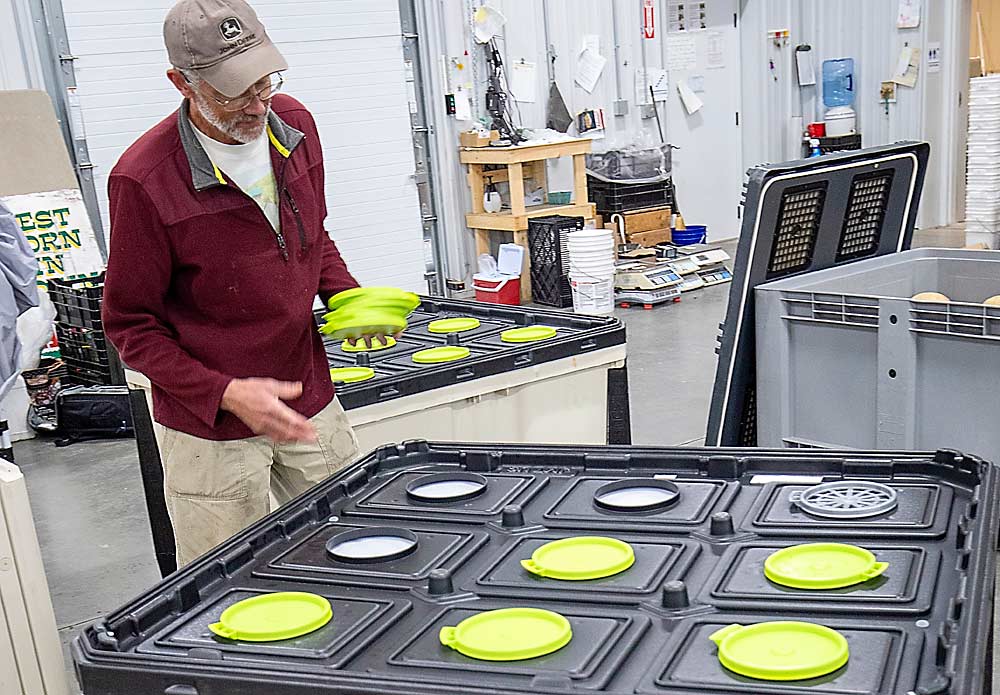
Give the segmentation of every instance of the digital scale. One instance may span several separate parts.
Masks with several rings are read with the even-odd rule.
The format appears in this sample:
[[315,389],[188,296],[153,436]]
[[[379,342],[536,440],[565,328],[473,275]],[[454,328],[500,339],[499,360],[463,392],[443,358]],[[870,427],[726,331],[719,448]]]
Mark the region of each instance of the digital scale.
[[639,262],[628,262],[617,267],[615,277],[615,290],[657,290],[678,285],[682,282],[681,276],[670,263],[660,263],[654,264]]
[[706,287],[725,283],[732,281],[732,274],[730,270],[724,266],[719,266],[698,271],[697,275],[702,279]]
[[725,263],[731,259],[728,253],[722,249],[713,247],[706,245],[699,244],[687,246],[677,248],[678,255],[688,258],[697,264],[699,268],[704,268]]
[[616,290],[614,298],[617,305],[627,308],[634,304],[639,304],[648,309],[655,305],[667,302],[680,302],[681,290],[679,286],[675,285],[655,290]]

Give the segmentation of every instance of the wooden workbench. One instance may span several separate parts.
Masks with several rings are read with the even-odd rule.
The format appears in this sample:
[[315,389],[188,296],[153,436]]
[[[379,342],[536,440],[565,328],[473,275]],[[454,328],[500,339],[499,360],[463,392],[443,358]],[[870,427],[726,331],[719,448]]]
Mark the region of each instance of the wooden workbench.
[[[477,255],[490,252],[489,231],[513,232],[513,241],[525,249],[520,286],[522,303],[531,302],[530,253],[527,236],[529,218],[550,215],[580,216],[593,219],[595,211],[588,198],[585,155],[591,151],[591,139],[574,139],[563,142],[505,147],[461,148],[460,162],[468,165],[468,181],[471,193],[472,212],[466,215],[467,226],[475,232]],[[546,160],[564,156],[572,156],[574,169],[573,203],[562,205],[540,205],[526,208],[524,197],[524,179],[531,179],[546,191]],[[487,213],[482,204],[488,178],[495,183],[508,181],[510,189],[510,209],[497,213]],[[485,165],[501,165],[507,168],[486,170]]]

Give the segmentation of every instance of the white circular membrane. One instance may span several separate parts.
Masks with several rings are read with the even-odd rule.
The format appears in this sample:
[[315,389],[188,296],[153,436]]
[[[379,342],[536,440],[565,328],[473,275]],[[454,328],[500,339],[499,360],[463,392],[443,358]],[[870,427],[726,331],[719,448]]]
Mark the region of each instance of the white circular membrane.
[[468,480],[442,480],[417,486],[412,489],[412,494],[421,498],[442,500],[474,494],[485,486],[480,482]]
[[666,489],[655,487],[637,486],[614,490],[601,494],[597,498],[602,505],[617,507],[626,509],[631,508],[644,508],[662,504],[675,498],[676,493]]
[[372,535],[348,540],[331,548],[330,552],[336,556],[357,560],[367,560],[381,558],[405,552],[413,547],[416,543],[411,539],[393,535],[379,536]]

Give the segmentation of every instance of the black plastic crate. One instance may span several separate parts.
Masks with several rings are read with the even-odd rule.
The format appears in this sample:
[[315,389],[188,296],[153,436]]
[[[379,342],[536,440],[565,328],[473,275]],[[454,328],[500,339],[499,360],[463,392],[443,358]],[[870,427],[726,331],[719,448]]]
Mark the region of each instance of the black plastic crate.
[[839,136],[828,136],[817,138],[819,142],[819,146],[821,153],[826,154],[833,152],[842,151],[858,150],[862,149],[862,137],[860,133],[854,133],[849,135]]
[[588,192],[590,201],[595,204],[597,213],[605,217],[613,214],[672,205],[671,179],[645,183],[609,182],[588,174]]
[[[343,407],[348,410],[407,396],[454,384],[564,358],[625,343],[625,327],[616,317],[586,316],[544,309],[511,306],[438,298],[422,297],[421,305],[408,317],[408,327],[394,348],[355,354],[344,350],[342,341],[324,339],[330,367],[369,366],[376,370],[374,378],[359,382],[337,385],[337,395]],[[411,356],[415,351],[447,344],[468,346],[472,354],[465,359],[438,365],[420,365],[412,362]],[[504,330],[533,325],[544,325],[556,328],[558,334],[552,338],[530,343],[503,343],[499,338]],[[427,328],[431,320],[470,316],[480,321],[480,327],[471,331],[449,334],[433,334]],[[316,321],[321,324],[324,311],[316,311]]]
[[528,240],[531,268],[532,298],[535,303],[562,308],[572,307],[572,293],[568,277],[570,266],[566,234],[584,228],[584,218],[554,215],[529,219]]
[[[447,695],[453,693],[639,693],[647,695],[718,695],[822,692],[826,695],[902,695],[915,692],[979,695],[989,691],[989,646],[1000,494],[1000,470],[976,457],[942,449],[938,453],[444,444],[413,441],[381,448],[249,528],[83,631],[71,647],[82,689],[88,695],[130,695],[141,692],[192,695],[311,695],[322,692],[395,695]],[[785,620],[818,623],[840,632],[851,646],[848,664],[822,678],[781,683],[739,676],[723,667],[709,635],[728,625]],[[554,610],[569,619],[574,638],[547,657],[496,663],[466,657],[440,644],[439,631],[481,611],[526,606]],[[271,644],[215,639],[206,627],[237,600],[273,591],[306,591],[326,597],[334,610],[331,624],[298,638]],[[779,586],[764,578],[761,564],[772,552],[798,543],[834,541],[864,546],[890,565],[882,576],[841,589],[816,591]],[[565,582],[531,575],[520,566],[540,545],[557,539],[598,533],[630,543],[636,560],[626,571],[601,579]],[[794,508],[793,495],[820,481],[852,486],[868,477],[894,492],[896,505],[864,518],[824,518]],[[395,528],[416,540],[409,554],[347,562],[327,554],[335,538],[357,542],[359,534],[383,535]],[[642,513],[597,506],[594,491],[605,487],[674,487],[674,501]],[[478,496],[426,501],[412,494],[419,481],[467,480],[477,477],[484,486]]]
[[97,276],[67,280],[56,278],[48,280],[48,293],[56,309],[56,322],[64,325],[96,329],[102,329],[101,316],[101,307],[104,285],[104,273]]

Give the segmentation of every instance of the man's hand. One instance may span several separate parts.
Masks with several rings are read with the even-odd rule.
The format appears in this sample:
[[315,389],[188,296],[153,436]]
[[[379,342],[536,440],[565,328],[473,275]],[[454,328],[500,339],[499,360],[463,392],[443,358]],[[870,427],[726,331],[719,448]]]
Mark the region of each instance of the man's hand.
[[377,334],[365,335],[358,338],[347,338],[347,342],[352,346],[356,346],[360,342],[364,343],[368,349],[371,349],[374,340],[381,344],[385,343],[388,337],[391,337],[397,339],[402,335],[402,331],[389,336],[379,333]]
[[278,443],[301,441],[306,442],[315,442],[317,437],[314,427],[307,419],[282,402],[300,397],[303,385],[298,382],[285,382],[263,378],[232,379],[222,397],[221,408],[234,414],[256,434],[265,436]]

